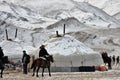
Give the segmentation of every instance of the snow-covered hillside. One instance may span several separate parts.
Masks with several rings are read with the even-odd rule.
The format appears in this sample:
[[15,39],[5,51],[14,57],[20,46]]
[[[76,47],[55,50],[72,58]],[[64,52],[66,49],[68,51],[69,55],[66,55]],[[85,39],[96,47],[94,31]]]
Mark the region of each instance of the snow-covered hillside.
[[120,8],[119,10],[120,4],[119,6],[120,2],[119,0],[75,0],[73,1],[83,2],[87,2],[94,6],[95,6],[103,10],[107,13],[112,16],[120,12]]
[[[5,10],[1,9],[1,10],[6,12],[13,13],[19,17],[25,20],[25,21],[29,21],[31,23],[25,22],[23,21],[22,23],[18,21],[14,21],[15,23],[13,24],[16,24],[22,27],[30,26],[28,27],[30,28],[34,26],[38,27],[39,26],[45,27],[51,24],[54,24],[55,21],[53,19],[58,20],[67,18],[71,17],[75,17],[76,18],[81,22],[91,26],[97,27],[119,27],[119,21],[113,17],[112,17],[108,14],[102,9],[101,8],[97,8],[98,6],[97,7],[90,4],[89,3],[92,3],[92,2],[87,3],[85,2],[77,2],[70,0],[60,0],[62,1],[54,0],[50,1],[46,0],[42,1],[42,0],[25,0],[21,1],[17,0],[18,1],[12,1],[13,3],[12,3],[5,1],[1,3],[3,5],[0,7],[6,7],[6,9]],[[104,1],[101,1],[101,6],[103,6],[103,3],[108,3]],[[51,19],[53,20],[49,19],[48,18],[46,23],[45,17],[49,18],[53,18]],[[115,15],[120,12],[117,9],[118,13],[117,11],[114,15]],[[41,16],[44,16],[42,19]],[[116,5],[120,6],[117,4],[116,4]],[[111,4],[110,8],[112,6]],[[17,4],[13,4],[15,3],[16,3]],[[40,23],[42,24],[37,24]],[[35,24],[32,24],[33,23]],[[22,25],[23,24],[25,25]]]

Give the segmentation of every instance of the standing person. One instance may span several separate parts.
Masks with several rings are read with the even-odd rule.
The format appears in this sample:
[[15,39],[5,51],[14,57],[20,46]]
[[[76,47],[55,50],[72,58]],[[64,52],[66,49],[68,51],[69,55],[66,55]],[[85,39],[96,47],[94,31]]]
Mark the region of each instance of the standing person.
[[45,50],[45,45],[42,45],[40,46],[39,57],[44,57],[47,61],[47,58],[45,57],[49,56],[49,55],[46,49]]
[[116,61],[116,65],[119,64],[119,56],[117,56]]
[[113,55],[112,60],[113,60],[113,64],[115,64],[115,55]]
[[0,60],[1,62],[4,55],[2,48],[1,46],[0,49]]
[[23,67],[23,73],[26,74],[27,74],[28,70],[27,72],[27,66],[29,62],[30,58],[30,56],[25,52],[27,51],[23,50],[23,55],[22,59]]

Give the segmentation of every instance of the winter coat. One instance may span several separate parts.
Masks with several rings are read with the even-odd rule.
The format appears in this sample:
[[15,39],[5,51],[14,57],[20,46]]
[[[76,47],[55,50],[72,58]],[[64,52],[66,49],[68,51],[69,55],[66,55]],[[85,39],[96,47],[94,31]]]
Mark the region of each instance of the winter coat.
[[30,56],[26,54],[23,54],[22,61],[23,64],[28,64],[30,61]]
[[39,52],[39,57],[44,57],[45,55],[49,55],[46,49],[45,48],[41,48]]

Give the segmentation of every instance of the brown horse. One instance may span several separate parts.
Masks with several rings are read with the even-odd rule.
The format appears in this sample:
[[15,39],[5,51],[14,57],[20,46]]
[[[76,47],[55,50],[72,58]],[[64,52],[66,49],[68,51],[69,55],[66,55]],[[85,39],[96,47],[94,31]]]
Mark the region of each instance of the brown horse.
[[50,56],[46,57],[46,60],[42,58],[38,58],[34,60],[32,64],[31,69],[33,69],[33,75],[31,76],[34,76],[36,68],[37,67],[38,67],[36,73],[37,78],[38,76],[38,72],[41,67],[42,69],[42,78],[44,75],[43,76],[44,70],[44,68],[48,68],[49,74],[49,76],[51,76],[50,69],[50,64],[51,66],[50,62],[54,63],[52,62],[54,62],[53,57],[52,55],[48,55]]
[[108,56],[107,52],[103,52],[101,53],[102,57],[102,58],[106,66],[106,62],[108,65],[108,69],[112,69],[111,64],[111,58],[109,57]]

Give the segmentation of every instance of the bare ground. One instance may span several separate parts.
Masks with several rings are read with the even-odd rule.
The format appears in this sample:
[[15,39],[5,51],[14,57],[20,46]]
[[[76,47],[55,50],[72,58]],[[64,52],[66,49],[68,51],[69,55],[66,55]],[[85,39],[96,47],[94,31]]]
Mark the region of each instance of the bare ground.
[[24,74],[21,73],[23,72],[19,72],[11,71],[13,72],[9,71],[5,71],[3,76],[4,77],[0,79],[1,80],[120,80],[120,69],[117,68],[113,66],[114,69],[102,72],[101,71],[91,72],[51,72],[52,76],[50,78],[47,72],[44,73],[44,77],[41,76],[41,72],[39,73],[39,77],[33,76],[35,77],[32,77],[32,73],[31,72],[26,75]]

